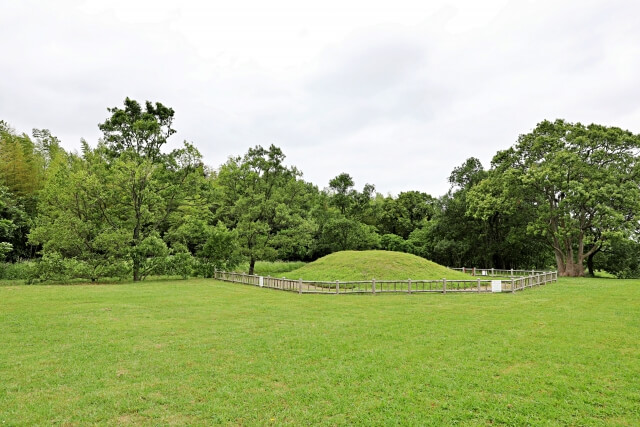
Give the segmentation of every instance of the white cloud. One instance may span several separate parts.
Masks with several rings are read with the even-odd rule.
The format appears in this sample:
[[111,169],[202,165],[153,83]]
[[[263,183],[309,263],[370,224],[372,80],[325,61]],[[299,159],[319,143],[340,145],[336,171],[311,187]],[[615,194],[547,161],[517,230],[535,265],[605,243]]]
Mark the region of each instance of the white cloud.
[[4,2],[0,15],[0,36],[4,42],[0,65],[0,117],[21,131],[44,126],[62,138],[66,148],[76,148],[81,135],[93,143],[100,136],[96,125],[108,116],[106,108],[121,104],[126,95],[139,100],[159,101],[176,109],[176,146],[182,138],[193,141],[213,167],[256,144],[278,144],[307,178],[323,188],[337,173],[350,172],[359,187],[369,181],[382,193],[416,189],[439,195],[446,191],[449,172],[471,155],[480,158],[487,167],[494,152],[512,145],[519,134],[527,132],[543,119],[565,118],[569,120],[619,126],[640,133],[637,77],[640,73],[640,32],[636,20],[640,7],[631,1],[438,1],[418,5],[412,1],[325,2],[271,1],[206,2],[86,1],[67,0],[59,2]]

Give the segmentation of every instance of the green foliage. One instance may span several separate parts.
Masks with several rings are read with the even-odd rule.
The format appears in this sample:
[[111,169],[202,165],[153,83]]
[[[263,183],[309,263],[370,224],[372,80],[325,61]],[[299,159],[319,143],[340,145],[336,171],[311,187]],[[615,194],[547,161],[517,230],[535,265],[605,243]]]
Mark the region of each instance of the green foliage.
[[169,254],[169,250],[165,242],[161,239],[157,233],[155,233],[146,237],[137,245],[132,249],[133,253],[132,260],[139,262],[141,280],[144,280],[148,275],[157,274],[163,274],[165,271],[167,258]]
[[214,227],[210,227],[207,231],[206,240],[202,247],[197,254],[200,260],[200,272],[205,277],[213,277],[214,269],[230,271],[242,261],[238,239],[238,234],[236,230],[230,231],[221,221]]
[[186,279],[195,274],[197,266],[197,259],[188,251],[187,247],[181,244],[176,244],[171,250],[171,255],[167,257],[164,267],[164,274],[169,275],[178,275],[184,279]]
[[343,173],[330,180],[329,187],[332,192],[331,203],[338,208],[342,215],[346,215],[348,209],[350,208],[354,201],[354,197],[356,193],[353,188],[354,182],[351,176],[347,173]]
[[0,122],[0,185],[7,187],[10,192],[26,200],[33,199],[34,195],[41,187],[43,182],[44,160],[38,151],[36,146],[29,136],[25,134],[17,135],[5,122]]
[[400,192],[397,198],[387,197],[381,200],[378,228],[382,234],[395,234],[407,240],[412,231],[422,226],[432,219],[436,212],[437,205],[435,199],[426,193],[416,191]]
[[519,136],[516,146],[500,152],[493,159],[493,167],[489,177],[475,187],[470,194],[470,210],[476,218],[486,219],[498,212],[509,214],[523,208],[532,214],[526,221],[529,234],[544,238],[548,247],[554,251],[560,275],[577,276],[584,275],[584,260],[614,239],[630,235],[636,228],[635,214],[640,210],[640,170],[637,153],[640,148],[640,136],[612,127],[566,123],[563,119],[553,122],[543,121],[529,134]]
[[4,263],[0,263],[0,279],[4,280],[19,281],[24,281],[30,283],[36,278],[36,262],[32,261],[21,261],[23,262]]
[[470,200],[475,188],[485,182],[487,174],[478,160],[472,157],[454,169],[449,179],[452,187],[448,193],[432,203],[433,214],[427,221],[418,222],[407,240],[410,247],[409,251],[445,265],[487,268],[545,268],[550,264],[549,253],[540,237],[532,237],[526,234],[526,226],[531,214],[531,209],[515,209],[507,212],[497,208],[488,218],[478,218],[469,214]]
[[407,242],[401,237],[397,235],[393,234],[386,234],[380,237],[380,248],[387,251],[408,252],[407,248],[408,246]]
[[594,263],[596,268],[603,270],[614,275],[618,278],[624,279],[631,278],[640,278],[640,243],[632,239],[618,239],[611,242],[606,249],[596,254]]
[[32,243],[42,245],[43,254],[58,253],[67,258],[75,258],[87,264],[92,272],[91,280],[97,280],[108,269],[108,265],[116,260],[120,263],[129,259],[134,280],[142,280],[150,274],[158,274],[166,269],[168,248],[163,238],[166,232],[181,225],[180,221],[172,220],[172,214],[183,211],[188,206],[193,208],[207,204],[200,192],[205,182],[200,153],[190,144],[185,143],[183,147],[166,154],[159,150],[173,132],[171,125],[174,111],[158,103],[153,105],[147,101],[144,112],[137,102],[126,98],[124,109],[110,108],[112,116],[100,126],[105,140],[94,149],[83,141],[82,157],[59,153],[51,159],[46,184],[40,196],[38,221],[30,236]]
[[337,216],[328,220],[323,229],[320,244],[331,252],[346,250],[360,250],[375,249],[379,247],[380,243],[380,238],[373,227],[351,219]]
[[32,224],[32,221],[28,213],[22,204],[20,198],[9,192],[7,188],[0,186],[0,261],[6,260],[15,261],[26,258],[32,254],[33,248],[27,243],[26,238]]
[[131,273],[135,281],[159,274],[212,277],[215,268],[230,270],[246,259],[253,273],[259,260],[313,260],[336,251],[381,249],[413,253],[445,265],[508,268],[547,268],[555,260],[561,274],[582,275],[584,262],[622,277],[638,275],[634,245],[640,200],[640,165],[637,161],[640,137],[618,128],[544,121],[530,133],[520,136],[516,145],[495,155],[491,170],[486,172],[478,159],[471,157],[449,174],[450,191],[438,199],[419,191],[401,192],[397,197],[378,194],[373,184],[365,184],[360,192],[348,172],[337,175],[323,192],[303,180],[301,171],[284,164],[285,155],[277,146],[250,148],[244,156],[231,158],[215,172],[204,166],[199,152],[190,142],[170,152],[162,151],[173,134],[174,111],[160,103],[140,103],[127,97],[123,106],[108,109],[110,115],[99,127],[104,136],[94,149],[82,140],[82,155],[65,153],[58,139],[45,129],[34,129],[32,135],[19,134],[0,120],[0,260],[14,261],[44,257],[37,273],[42,280],[83,279],[94,281]]
[[161,148],[175,131],[171,126],[173,121],[174,110],[156,102],[155,105],[146,100],[144,111],[138,102],[127,97],[124,102],[124,109],[116,107],[107,109],[112,114],[105,122],[99,125],[99,129],[103,132],[108,151],[112,157],[116,158],[128,151],[135,153],[139,157],[145,157],[153,162],[161,156]]
[[220,169],[215,182],[216,189],[215,216],[227,226],[236,230],[242,254],[250,260],[249,272],[253,273],[256,260],[272,260],[278,257],[279,253],[303,255],[309,252],[310,241],[314,226],[305,218],[312,189],[300,179],[300,172],[292,167],[286,167],[283,163],[285,156],[279,148],[272,145],[267,149],[260,146],[253,147],[242,157],[231,158]]

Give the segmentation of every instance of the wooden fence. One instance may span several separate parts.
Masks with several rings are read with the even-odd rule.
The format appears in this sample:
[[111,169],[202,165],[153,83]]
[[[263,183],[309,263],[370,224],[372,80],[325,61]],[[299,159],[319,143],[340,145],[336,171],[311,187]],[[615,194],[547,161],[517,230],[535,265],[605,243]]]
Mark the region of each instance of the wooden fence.
[[[445,278],[438,280],[392,280],[378,281],[374,279],[370,281],[311,281],[259,276],[232,272],[216,271],[214,277],[219,280],[299,293],[312,294],[347,294],[414,293],[435,293],[468,292],[481,293],[504,292],[513,292],[550,283],[557,281],[557,272],[523,270],[472,269],[458,268],[453,270],[463,271],[472,274],[474,278],[467,280],[449,280]],[[483,279],[479,277],[492,277],[495,279]]]

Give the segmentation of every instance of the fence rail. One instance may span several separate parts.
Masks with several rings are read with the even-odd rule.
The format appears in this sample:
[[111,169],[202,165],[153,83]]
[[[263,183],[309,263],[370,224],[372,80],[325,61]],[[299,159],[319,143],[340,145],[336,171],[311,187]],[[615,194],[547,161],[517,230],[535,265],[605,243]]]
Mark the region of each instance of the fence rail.
[[[467,280],[449,280],[445,278],[438,280],[392,280],[378,281],[374,279],[370,281],[316,281],[296,280],[266,276],[249,275],[240,273],[216,271],[214,277],[218,280],[305,294],[350,294],[409,293],[446,293],[459,292],[473,293],[514,292],[550,283],[557,282],[557,271],[477,269],[456,268],[452,270],[462,271],[471,274],[474,278]],[[483,279],[479,277],[496,277],[499,279]]]

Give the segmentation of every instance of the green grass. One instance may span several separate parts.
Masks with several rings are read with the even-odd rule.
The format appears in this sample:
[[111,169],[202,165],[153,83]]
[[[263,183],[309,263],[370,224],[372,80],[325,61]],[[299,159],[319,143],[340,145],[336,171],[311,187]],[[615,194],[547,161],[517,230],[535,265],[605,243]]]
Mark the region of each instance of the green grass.
[[558,283],[513,294],[340,296],[294,294],[204,279],[107,285],[39,286],[3,286],[0,294],[0,425],[179,424],[267,425],[271,424],[378,425],[636,425],[640,424],[640,281],[602,279],[562,279]]
[[343,281],[350,280],[370,280],[374,278],[378,280],[403,280],[440,279],[445,278],[450,279],[471,280],[471,276],[464,273],[452,270],[435,263],[414,255],[400,252],[382,251],[345,251],[333,253],[297,269],[282,275],[291,279],[330,281],[339,280]]
[[[263,276],[282,277],[282,274],[302,267],[307,263],[303,262],[275,261],[257,261],[254,267],[254,274]],[[250,263],[246,262],[234,270],[238,272],[248,273]]]

